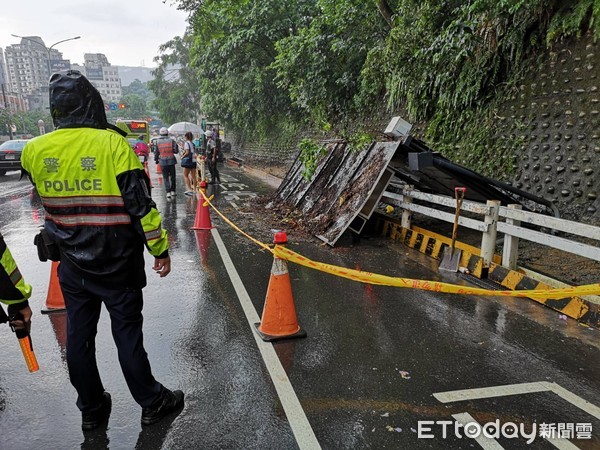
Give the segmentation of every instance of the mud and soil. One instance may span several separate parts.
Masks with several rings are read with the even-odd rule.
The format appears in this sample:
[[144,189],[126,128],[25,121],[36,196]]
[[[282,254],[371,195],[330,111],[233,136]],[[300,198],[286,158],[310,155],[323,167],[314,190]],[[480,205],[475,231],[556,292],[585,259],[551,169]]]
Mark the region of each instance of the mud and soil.
[[[600,283],[600,262],[524,240],[520,240],[518,265],[556,280],[572,285],[582,285],[596,283]],[[253,222],[258,221],[263,221],[260,227],[251,226],[252,228],[263,229],[285,229],[294,241],[314,240],[320,242],[314,235],[318,231],[315,223],[308,220],[305,214],[279,202],[273,202],[274,196],[263,196],[241,207],[249,212],[255,211],[258,206],[265,214],[245,216],[246,220]],[[414,215],[413,224],[451,238],[452,225],[444,222],[433,220],[427,217],[420,218]],[[460,228],[458,238],[462,242],[479,247],[481,243],[481,234],[464,228]],[[286,167],[271,167],[267,168],[257,167],[255,168],[282,179],[285,175]],[[592,245],[598,245],[596,241],[580,239],[580,241]],[[501,255],[503,245],[499,242],[496,252]],[[572,236],[564,236],[570,239],[577,239]]]

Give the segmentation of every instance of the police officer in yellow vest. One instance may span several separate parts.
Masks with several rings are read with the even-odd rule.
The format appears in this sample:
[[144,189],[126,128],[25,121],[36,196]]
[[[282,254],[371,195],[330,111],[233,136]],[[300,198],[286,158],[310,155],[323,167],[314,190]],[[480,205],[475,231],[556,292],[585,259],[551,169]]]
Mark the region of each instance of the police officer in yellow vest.
[[26,328],[29,332],[32,313],[28,303],[32,290],[31,286],[25,282],[4,240],[2,234],[0,234],[0,301],[8,306],[8,315],[12,317],[15,313],[19,313],[23,316],[23,320],[10,322],[17,328]]
[[155,259],[154,270],[162,277],[169,274],[171,266],[167,234],[161,224],[161,218],[149,193],[150,182],[140,162],[119,129],[108,123],[100,94],[82,74],[75,70],[52,74],[50,81],[50,110],[56,131],[30,140],[23,150],[21,163],[36,187],[46,211],[44,228],[58,247],[60,263],[58,273],[67,311],[67,362],[71,381],[78,394],[77,405],[82,413],[82,430],[91,430],[107,423],[111,409],[111,396],[105,391],[97,368],[95,352],[95,338],[102,302],[110,314],[112,331],[122,370],[133,398],[142,408],[141,423],[150,425],[183,406],[183,392],[168,390],[154,378],[143,343],[142,326],[143,288],[146,284],[143,255],[145,246]]

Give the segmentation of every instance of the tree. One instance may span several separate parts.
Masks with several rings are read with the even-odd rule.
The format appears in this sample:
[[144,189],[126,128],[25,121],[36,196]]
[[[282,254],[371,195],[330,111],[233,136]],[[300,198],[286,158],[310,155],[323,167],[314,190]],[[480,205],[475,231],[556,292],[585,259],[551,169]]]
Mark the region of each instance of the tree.
[[136,79],[129,84],[129,85],[122,88],[123,95],[135,94],[147,101],[149,100],[153,100],[155,97],[153,93],[148,86],[148,82],[142,82],[138,79]]
[[298,110],[293,106],[288,94],[277,86],[275,69],[271,67],[277,55],[276,42],[290,35],[307,24],[314,13],[315,0],[268,0],[260,1],[232,0],[196,1],[178,1],[180,8],[190,12],[190,34],[193,38],[191,62],[197,73],[203,111],[211,118],[216,118],[231,130],[251,133],[255,136],[282,136],[285,128],[293,129],[301,118]]
[[393,26],[393,20],[394,12],[387,1],[385,0],[376,0],[378,10],[389,26],[391,29]]
[[39,131],[38,122],[41,118],[44,122],[46,132],[49,132],[53,130],[53,124],[51,116],[47,113],[38,111],[14,112],[4,109],[0,111],[0,134],[5,135],[9,135],[9,126],[14,125],[17,130],[14,135],[31,135],[35,136],[39,135]]
[[190,55],[190,48],[192,36],[186,33],[183,37],[176,37],[166,43],[161,45],[159,49],[161,54],[154,59],[160,64],[153,73],[155,78],[148,82],[148,86],[156,97],[152,103],[158,110],[162,120],[168,123],[183,121],[197,122],[200,112],[199,84],[195,68],[191,66]]
[[278,41],[276,45],[277,55],[272,66],[275,70],[279,87],[285,90],[296,106],[302,108],[312,119],[314,123],[321,124],[330,122],[339,123],[355,115],[354,106],[354,99],[360,88],[359,79],[369,50],[385,39],[389,31],[372,3],[366,3],[362,0],[347,0],[332,2],[328,0],[318,0],[315,4],[315,15],[305,27],[298,29],[296,33]]
[[[600,38],[600,0],[370,0],[172,0],[180,9],[188,12],[190,26],[183,40],[166,43],[164,49],[173,49],[173,55],[163,58],[155,91],[164,93],[160,101],[171,117],[185,109],[190,98],[201,100],[203,112],[225,123],[230,130],[250,134],[257,140],[288,134],[307,124],[328,128],[351,129],[361,114],[377,108],[380,115],[404,110],[410,122],[420,122],[426,138],[438,149],[451,155],[461,146],[473,155],[462,159],[478,169],[477,160],[490,161],[495,149],[490,131],[495,102],[517,85],[536,54],[565,36],[580,34],[591,27]],[[185,73],[169,83],[166,76],[167,64],[180,63]],[[456,136],[465,136],[463,142]]]

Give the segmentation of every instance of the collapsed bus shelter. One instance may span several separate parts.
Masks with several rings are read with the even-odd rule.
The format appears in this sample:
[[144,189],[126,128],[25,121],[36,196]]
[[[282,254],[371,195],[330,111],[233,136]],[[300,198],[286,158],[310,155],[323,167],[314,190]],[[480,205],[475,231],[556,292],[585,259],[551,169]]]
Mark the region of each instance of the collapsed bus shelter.
[[347,229],[359,235],[372,216],[385,192],[400,192],[404,186],[409,185],[422,192],[453,196],[455,187],[467,187],[465,199],[484,203],[488,200],[499,200],[502,205],[519,204],[526,210],[558,216],[556,208],[551,202],[497,180],[491,179],[452,162],[431,149],[423,142],[409,135],[409,127],[395,140],[373,143],[363,150],[353,152],[345,142],[337,140],[325,142],[326,151],[309,181],[303,175],[303,165],[298,154],[275,195],[271,207],[283,204],[301,214],[305,223],[318,238],[333,246]]

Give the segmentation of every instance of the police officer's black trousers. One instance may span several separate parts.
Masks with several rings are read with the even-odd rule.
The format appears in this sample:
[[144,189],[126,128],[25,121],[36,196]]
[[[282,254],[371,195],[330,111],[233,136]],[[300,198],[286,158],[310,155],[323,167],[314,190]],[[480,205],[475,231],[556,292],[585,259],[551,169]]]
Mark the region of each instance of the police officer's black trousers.
[[161,169],[164,183],[167,194],[172,191],[176,191],[176,172],[175,165],[161,165]]
[[217,167],[218,162],[216,161],[209,160],[208,162],[208,166],[211,177],[211,182],[220,182],[220,175],[218,169],[218,165]]
[[59,266],[59,277],[67,310],[67,361],[71,383],[78,392],[77,406],[83,413],[93,411],[101,404],[104,388],[97,368],[95,340],[102,301],[110,314],[113,338],[117,347],[120,364],[131,394],[137,403],[143,407],[150,407],[160,398],[163,387],[153,376],[147,354],[143,346],[142,317],[143,298],[141,290],[113,290],[104,284],[83,277],[62,262]]

